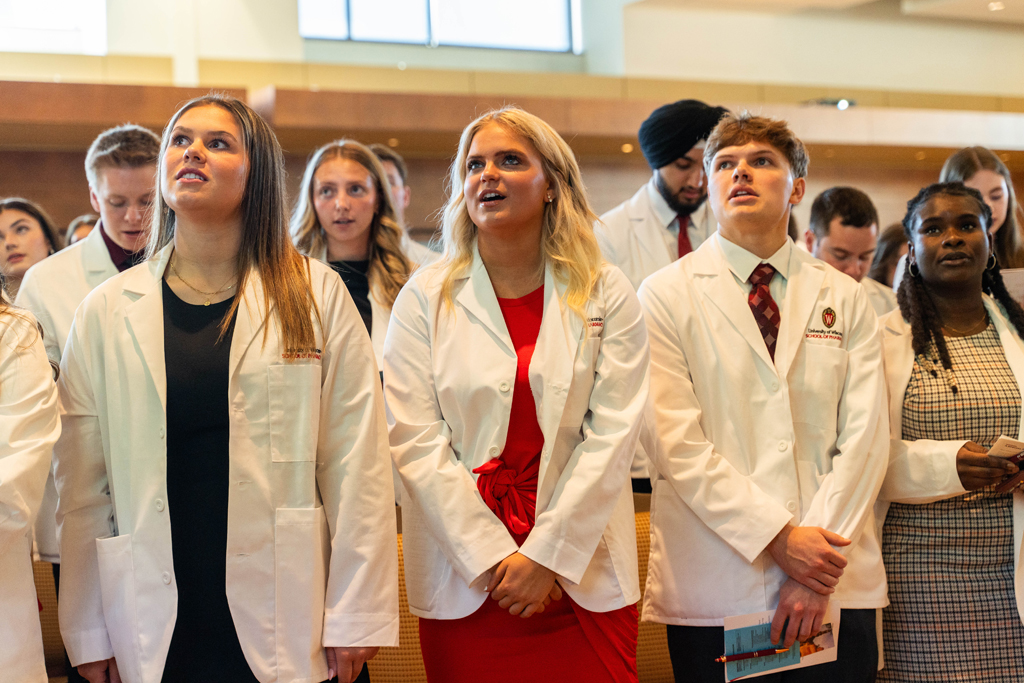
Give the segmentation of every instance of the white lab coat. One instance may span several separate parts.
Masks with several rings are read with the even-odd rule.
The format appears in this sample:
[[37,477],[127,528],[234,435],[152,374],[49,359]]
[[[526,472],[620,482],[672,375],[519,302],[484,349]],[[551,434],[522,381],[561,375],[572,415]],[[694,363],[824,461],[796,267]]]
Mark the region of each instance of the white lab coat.
[[[635,289],[639,288],[644,279],[678,259],[678,239],[673,237],[666,227],[677,217],[658,192],[653,179],[638,190],[633,197],[601,216],[594,228],[602,253],[607,261],[621,269]],[[717,230],[717,223],[707,201],[691,217],[692,224],[687,231],[694,251]]]
[[[371,328],[370,335],[377,366],[382,368],[384,344],[392,309],[382,302],[383,297],[375,283],[371,282],[369,299],[371,306]],[[416,242],[404,234],[402,244],[408,258],[412,261],[415,268],[438,260],[439,254]],[[327,249],[326,245],[315,257],[323,263],[328,263]]]
[[[265,319],[260,276],[251,272],[238,312],[231,342],[227,406],[231,410],[226,595],[242,649],[255,676],[262,682],[320,681],[328,677],[324,646],[394,646],[398,640],[397,552],[391,477],[379,377],[365,329],[340,279],[327,267],[310,260],[312,290],[324,325],[316,327],[318,352],[307,358],[285,360],[276,316]],[[73,665],[115,657],[123,680],[134,683],[160,682],[177,611],[166,484],[166,377],[164,355],[162,279],[170,254],[170,244],[156,258],[123,273],[98,287],[79,308],[65,349],[60,386],[66,437],[55,450],[59,534],[63,561],[76,569],[62,576],[60,612],[61,633]]]
[[[902,440],[902,414],[906,390],[913,370],[914,356],[910,326],[897,309],[881,320],[889,404],[889,420],[891,427],[891,448],[888,470],[878,499],[875,516],[880,533],[890,502],[914,504],[930,503],[966,493],[956,469],[956,454],[966,441]],[[1024,344],[1007,318],[1002,306],[986,295],[985,306],[1000,338],[1006,359],[1024,396]],[[1013,526],[1016,606],[1024,621],[1024,574],[1021,567],[1022,541],[1024,537],[1024,492],[1019,487],[1013,494]],[[1024,422],[1021,429],[1013,438],[1024,439]]]
[[867,276],[865,276],[860,283],[868,296],[868,300],[876,314],[881,318],[897,308],[898,304],[895,292],[890,288],[882,284]]
[[544,313],[530,369],[530,380],[544,441],[539,472],[535,527],[521,548],[479,495],[472,470],[500,455],[505,445],[518,360],[486,269],[477,252],[471,268],[455,282],[453,308],[446,308],[440,296],[441,273],[437,265],[419,271],[407,284],[396,301],[385,347],[384,375],[392,454],[408,495],[403,501],[403,543],[410,610],[418,616],[441,619],[462,618],[476,611],[485,599],[485,572],[516,550],[554,571],[567,594],[587,610],[604,612],[635,603],[639,596],[634,514],[628,472],[648,393],[648,344],[641,311],[632,287],[618,269],[606,265],[584,322],[561,299],[565,289],[546,268]]
[[8,311],[0,315],[0,679],[20,683],[46,683],[47,679],[31,555],[31,529],[41,502],[53,446],[61,432],[56,385],[34,319],[29,313]]
[[[59,365],[75,312],[82,301],[97,286],[119,272],[111,260],[99,224],[83,240],[56,253],[33,266],[25,275],[15,303],[33,313],[42,327],[44,334],[43,342],[48,358]],[[47,479],[43,500],[35,528],[36,547],[41,560],[54,563],[60,563],[55,520],[57,501],[56,490],[51,472]]]
[[[737,282],[716,239],[709,239],[700,249],[646,280],[640,291],[651,343],[653,433],[645,433],[655,475],[651,521],[651,553],[643,613],[644,620],[688,626],[721,626],[724,617],[776,609],[785,576],[765,548],[786,524],[823,527],[854,541],[850,547],[838,549],[850,560],[834,596],[845,609],[877,608],[887,604],[884,568],[873,520],[873,506],[885,471],[888,448],[888,422],[880,397],[885,394],[878,321],[862,288],[851,279],[799,249],[791,249],[779,339],[773,364],[748,304],[749,288]],[[832,309],[832,327],[823,321]]]
[[429,247],[411,238],[408,233],[403,231],[402,240],[402,245],[406,253],[406,256],[418,266],[430,265],[440,259],[441,254],[433,250]]

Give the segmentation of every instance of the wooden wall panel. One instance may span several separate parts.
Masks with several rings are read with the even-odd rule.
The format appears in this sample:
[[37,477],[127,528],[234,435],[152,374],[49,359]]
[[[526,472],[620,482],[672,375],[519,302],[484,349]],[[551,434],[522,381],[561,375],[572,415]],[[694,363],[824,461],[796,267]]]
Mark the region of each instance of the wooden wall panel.
[[20,196],[41,204],[57,225],[65,228],[73,218],[92,211],[89,201],[88,185],[84,170],[84,152],[50,152],[0,151],[0,197]]

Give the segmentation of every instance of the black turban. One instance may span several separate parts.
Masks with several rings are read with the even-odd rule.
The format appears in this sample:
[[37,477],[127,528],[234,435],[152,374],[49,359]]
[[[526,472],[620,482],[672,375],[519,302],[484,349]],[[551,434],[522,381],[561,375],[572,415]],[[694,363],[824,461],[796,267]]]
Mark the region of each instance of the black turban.
[[639,132],[639,142],[642,152],[652,169],[661,168],[684,156],[698,142],[707,138],[722,117],[729,111],[721,107],[713,107],[696,100],[682,100],[658,108],[642,123]]

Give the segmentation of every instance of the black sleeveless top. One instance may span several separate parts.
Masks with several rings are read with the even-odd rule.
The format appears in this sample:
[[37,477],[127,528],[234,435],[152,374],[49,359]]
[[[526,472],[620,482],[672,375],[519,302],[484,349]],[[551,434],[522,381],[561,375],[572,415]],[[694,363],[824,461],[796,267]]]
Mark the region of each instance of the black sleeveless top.
[[192,681],[223,681],[257,683],[245,659],[237,636],[226,597],[226,556],[229,480],[229,409],[228,388],[229,358],[234,318],[225,337],[218,343],[220,325],[233,300],[205,306],[185,303],[163,282],[165,360],[167,384],[167,511],[170,517],[174,568],[178,597],[178,611],[163,677],[164,683]]

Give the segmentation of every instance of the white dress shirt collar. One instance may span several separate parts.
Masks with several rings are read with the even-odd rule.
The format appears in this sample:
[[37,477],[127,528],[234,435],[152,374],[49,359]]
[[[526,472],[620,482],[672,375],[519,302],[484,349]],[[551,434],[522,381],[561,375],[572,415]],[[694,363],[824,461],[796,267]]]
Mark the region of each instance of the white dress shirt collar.
[[756,267],[763,262],[771,265],[784,279],[788,279],[790,260],[793,245],[792,241],[787,238],[782,246],[766,260],[761,258],[725,238],[720,231],[715,233],[715,237],[730,269],[741,282],[748,282],[750,276]]

